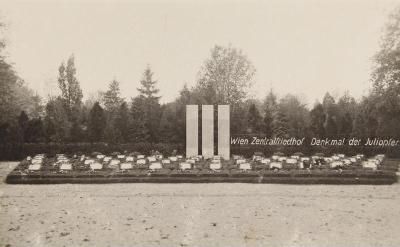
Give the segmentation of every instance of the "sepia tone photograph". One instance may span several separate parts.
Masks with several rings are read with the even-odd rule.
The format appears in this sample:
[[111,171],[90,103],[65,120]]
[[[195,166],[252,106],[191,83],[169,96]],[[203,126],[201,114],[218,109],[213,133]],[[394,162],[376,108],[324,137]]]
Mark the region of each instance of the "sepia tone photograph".
[[0,247],[154,247],[158,246],[205,247],[267,246],[276,247],[400,247],[400,0],[204,0],[70,0],[0,0]]

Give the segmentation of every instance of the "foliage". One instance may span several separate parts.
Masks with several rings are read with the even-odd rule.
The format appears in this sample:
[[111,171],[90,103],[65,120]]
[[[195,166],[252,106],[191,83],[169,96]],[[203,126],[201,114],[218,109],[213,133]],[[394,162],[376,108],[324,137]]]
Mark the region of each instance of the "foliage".
[[215,46],[211,52],[211,57],[205,61],[199,73],[196,89],[196,93],[208,104],[227,104],[234,105],[245,100],[248,94],[248,90],[252,85],[255,72],[255,68],[245,55],[241,51],[231,47]]

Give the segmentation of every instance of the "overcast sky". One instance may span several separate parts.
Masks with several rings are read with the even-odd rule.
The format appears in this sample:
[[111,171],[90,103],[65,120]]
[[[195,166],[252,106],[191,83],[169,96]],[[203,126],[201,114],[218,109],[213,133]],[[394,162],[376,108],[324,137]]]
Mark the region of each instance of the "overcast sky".
[[35,90],[43,96],[58,92],[56,81],[59,65],[74,53],[78,78],[86,96],[98,90],[105,90],[111,79],[120,80],[123,97],[137,96],[137,88],[146,64],[150,64],[158,81],[162,102],[172,101],[184,84],[194,85],[199,70],[204,60],[209,57],[211,48],[216,44],[226,46],[231,45],[242,50],[257,69],[254,91],[256,97],[264,97],[271,87],[280,95],[291,93],[300,95],[311,105],[327,91],[341,93],[347,90],[357,98],[366,93],[370,86],[371,58],[378,49],[381,32],[388,15],[396,5],[396,1],[369,0],[351,1],[253,1],[245,3],[241,1],[163,1],[150,2],[112,1],[12,1],[0,3],[0,19],[8,25],[5,35],[7,42],[6,54],[8,61],[13,63],[19,75]]

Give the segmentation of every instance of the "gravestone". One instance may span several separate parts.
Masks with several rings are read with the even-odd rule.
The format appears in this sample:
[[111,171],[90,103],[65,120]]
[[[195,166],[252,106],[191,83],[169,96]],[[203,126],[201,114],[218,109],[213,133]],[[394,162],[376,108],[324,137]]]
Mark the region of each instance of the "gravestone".
[[198,155],[198,106],[196,105],[187,105],[186,108],[186,157],[193,157],[197,155]]
[[30,166],[29,164],[28,170],[35,171],[36,171],[40,170],[41,166],[41,164],[31,164]]
[[251,170],[251,166],[250,163],[241,163],[239,166],[240,169],[243,170]]
[[184,170],[191,169],[191,164],[186,162],[181,162],[179,166],[181,170]]
[[221,163],[211,163],[210,165],[210,169],[213,170],[217,170],[221,169]]
[[158,162],[154,162],[156,163],[152,163],[149,165],[149,169],[152,170],[162,169],[162,164]]
[[125,161],[130,162],[130,161],[134,161],[134,157],[130,156],[127,156],[125,160]]
[[95,162],[96,163],[91,163],[90,165],[90,169],[93,170],[99,170],[103,168],[103,165],[101,163]]
[[213,105],[202,105],[202,154],[206,160],[207,159],[212,158],[214,155],[214,109]]
[[179,159],[176,157],[169,157],[169,160],[175,162]]
[[121,163],[120,165],[120,169],[123,170],[132,169],[132,165],[133,164],[129,163],[124,162],[126,163]]
[[139,165],[143,165],[146,164],[146,160],[144,159],[139,159],[135,162]]
[[60,170],[72,170],[72,165],[69,163],[64,163],[60,165]]
[[270,164],[270,168],[273,169],[274,168],[278,169],[282,169],[282,163],[280,162],[271,162]]
[[229,105],[218,105],[218,155],[225,159],[226,160],[230,159],[230,109]]
[[151,162],[155,162],[156,161],[156,157],[152,156],[147,157],[148,161]]

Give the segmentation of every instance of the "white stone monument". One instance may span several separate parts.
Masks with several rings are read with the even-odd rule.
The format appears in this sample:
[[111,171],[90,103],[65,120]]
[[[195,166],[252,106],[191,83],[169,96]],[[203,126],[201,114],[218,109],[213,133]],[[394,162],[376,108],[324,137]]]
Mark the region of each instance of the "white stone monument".
[[198,106],[196,105],[187,105],[186,108],[186,157],[193,157],[198,155]]
[[206,160],[207,159],[212,158],[214,155],[214,109],[213,105],[202,105],[202,154]]
[[218,155],[225,159],[225,160],[229,160],[230,158],[230,110],[229,105],[218,105]]

